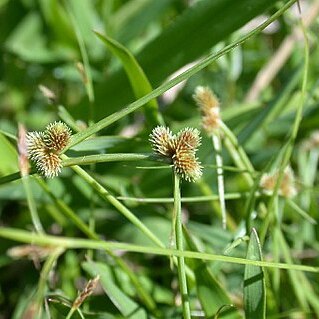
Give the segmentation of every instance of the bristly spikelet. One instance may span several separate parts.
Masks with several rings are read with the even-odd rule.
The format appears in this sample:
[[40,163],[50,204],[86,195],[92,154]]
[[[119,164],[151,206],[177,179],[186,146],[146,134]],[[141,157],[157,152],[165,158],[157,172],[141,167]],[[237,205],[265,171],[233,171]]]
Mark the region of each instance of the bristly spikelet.
[[58,153],[60,153],[66,146],[69,143],[71,135],[71,131],[68,126],[64,123],[60,121],[52,123],[50,123],[46,128],[46,129],[44,133],[46,146]]
[[61,172],[62,166],[62,161],[58,155],[54,153],[50,152],[47,152],[42,158],[38,159],[35,163],[37,168],[45,177],[50,178],[56,177]]
[[28,157],[34,162],[36,167],[45,177],[52,178],[58,176],[62,168],[62,161],[59,156],[59,155],[70,141],[71,134],[71,130],[62,122],[56,122],[49,124],[44,132],[31,132],[27,134],[27,139]]
[[221,120],[220,115],[220,107],[219,102],[217,98],[213,92],[207,87],[198,86],[195,90],[193,97],[196,103],[200,108],[202,115],[202,126],[206,133],[210,135],[217,129],[220,127]]
[[201,142],[200,132],[196,129],[192,128],[184,128],[177,134],[176,143],[176,147],[179,149],[184,149],[189,150],[196,151],[199,146],[200,146]]
[[[289,166],[285,168],[284,173],[282,180],[280,184],[278,193],[282,196],[287,198],[291,198],[297,195],[297,190],[295,184],[295,179],[294,174],[290,166]],[[263,190],[266,193],[270,195],[272,194],[275,188],[279,174],[277,170],[276,172],[275,172],[271,174],[264,174],[261,178],[260,182],[260,186]]]
[[81,305],[94,291],[99,281],[100,276],[96,276],[96,277],[88,281],[87,285],[85,287],[78,296],[73,303],[72,308],[77,309],[81,306]]
[[193,97],[198,106],[200,107],[202,112],[204,112],[208,111],[213,108],[219,108],[219,102],[215,94],[211,91],[209,87],[198,86],[195,90]]
[[171,131],[167,128],[159,125],[158,127],[154,128],[150,136],[150,141],[152,144],[154,152],[158,154],[169,158],[173,164],[175,172],[187,181],[194,181],[201,177],[202,173],[202,169],[195,155],[196,151],[200,144],[201,140],[199,130],[191,128],[186,128],[180,131],[177,135],[173,135]]
[[302,145],[305,150],[311,150],[317,148],[319,148],[319,130],[317,130],[313,132],[312,133],[309,137],[309,138],[304,141],[303,141]]
[[29,132],[26,137],[27,147],[28,156],[31,160],[36,161],[42,157],[46,150],[46,145],[44,139],[44,133],[42,132]]
[[174,138],[172,133],[169,128],[162,126],[158,126],[153,129],[149,140],[152,144],[153,150],[157,154],[169,157],[173,155],[174,143]]
[[202,175],[202,168],[199,161],[198,160],[195,156],[195,154],[196,153],[183,150],[177,150],[173,157],[173,163],[175,172],[179,175],[184,179],[188,181],[195,181],[201,177]]

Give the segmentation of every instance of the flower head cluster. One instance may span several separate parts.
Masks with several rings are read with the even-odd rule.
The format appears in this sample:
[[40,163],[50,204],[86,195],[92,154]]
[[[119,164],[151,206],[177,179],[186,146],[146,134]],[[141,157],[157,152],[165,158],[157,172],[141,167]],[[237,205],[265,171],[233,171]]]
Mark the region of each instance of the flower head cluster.
[[175,172],[187,181],[193,181],[201,177],[202,173],[202,168],[196,156],[196,152],[201,140],[198,129],[186,128],[175,135],[171,132],[169,128],[162,126],[155,127],[150,135],[150,141],[152,144],[154,152],[171,160],[173,164]]
[[[290,166],[289,166],[284,170],[284,174],[281,182],[279,188],[279,194],[284,197],[289,198],[291,198],[297,195],[297,190],[295,184],[295,179],[294,174]],[[271,174],[264,174],[261,178],[260,182],[260,186],[264,191],[265,193],[272,194],[272,193],[275,188],[278,179],[279,173],[277,170],[276,172],[275,172]]]
[[60,154],[69,142],[71,135],[71,131],[65,123],[58,121],[59,122],[50,123],[43,132],[29,132],[27,135],[27,141],[28,155],[31,160],[35,163],[37,169],[46,177],[52,178],[58,175],[61,170],[62,166],[62,161],[59,156]]
[[220,127],[220,121],[221,123],[220,115],[220,111],[219,102],[217,98],[213,92],[207,87],[198,86],[195,90],[193,97],[196,103],[200,108],[202,115],[202,126],[209,136],[210,135],[215,132],[214,131]]

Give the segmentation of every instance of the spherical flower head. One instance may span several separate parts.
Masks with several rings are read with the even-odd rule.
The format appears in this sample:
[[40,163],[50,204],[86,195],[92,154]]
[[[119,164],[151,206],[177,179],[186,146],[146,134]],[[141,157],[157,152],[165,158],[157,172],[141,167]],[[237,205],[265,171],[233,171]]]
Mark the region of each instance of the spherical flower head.
[[159,125],[158,127],[154,128],[150,136],[150,141],[152,144],[154,152],[162,156],[164,156],[170,159],[174,167],[174,171],[184,179],[188,181],[194,181],[200,178],[202,174],[202,169],[195,154],[198,147],[199,147],[201,138],[197,129],[190,128],[186,128],[180,131],[177,135],[173,135],[171,131],[167,128]]
[[202,168],[199,161],[198,160],[195,156],[195,154],[196,153],[182,150],[177,150],[173,157],[173,163],[175,172],[187,181],[195,181],[201,177],[202,175]]
[[57,153],[60,153],[66,146],[69,143],[71,135],[71,131],[68,126],[64,123],[60,121],[52,123],[50,123],[46,128],[45,133],[44,131],[45,141],[47,147],[53,150]]
[[37,169],[43,175],[48,178],[52,178],[56,176],[60,173],[62,166],[62,161],[59,156],[68,143],[70,139],[71,135],[71,131],[64,123],[60,122],[55,122],[50,124],[49,124],[44,132],[29,132],[27,135],[27,141],[28,157],[34,162]]
[[196,151],[199,146],[201,145],[201,141],[200,132],[196,129],[187,127],[179,132],[177,135],[176,142],[176,148],[181,150],[183,149],[185,150]]
[[213,134],[215,130],[217,130],[220,126],[221,121],[220,114],[220,105],[218,100],[214,93],[207,87],[198,86],[195,90],[193,97],[196,103],[200,108],[202,116],[202,126],[205,131],[209,135]]

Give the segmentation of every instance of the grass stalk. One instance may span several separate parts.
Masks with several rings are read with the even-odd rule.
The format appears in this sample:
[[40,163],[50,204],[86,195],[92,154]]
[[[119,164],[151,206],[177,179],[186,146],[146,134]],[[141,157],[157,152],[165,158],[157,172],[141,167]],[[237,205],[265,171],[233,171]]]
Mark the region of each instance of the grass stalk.
[[222,225],[223,229],[226,229],[227,221],[226,207],[225,200],[224,175],[223,177],[223,159],[221,153],[221,145],[220,136],[215,134],[212,135],[212,140],[213,144],[216,154],[217,177],[218,187],[218,191],[220,207],[222,219]]
[[31,189],[30,182],[30,175],[26,175],[21,177],[22,178],[22,182],[26,193],[28,205],[30,211],[32,223],[37,233],[44,233],[44,230],[39,217],[36,205],[34,199]]
[[216,261],[246,265],[253,265],[263,267],[294,270],[319,273],[319,267],[309,266],[297,264],[279,263],[264,261],[257,261],[243,258],[199,252],[187,251],[180,251],[176,249],[135,245],[127,243],[122,243],[110,241],[96,240],[48,235],[46,234],[36,234],[36,233],[9,227],[0,227],[0,237],[6,238],[11,240],[43,246],[60,247],[66,249],[88,249],[103,250],[108,249],[114,251],[120,251],[140,253],[165,256],[170,257],[172,256],[197,259],[209,261]]
[[[185,251],[184,250],[183,243],[183,232],[181,210],[181,205],[180,182],[179,177],[173,170],[174,180],[174,205],[175,227],[175,235],[176,249],[181,252]],[[183,315],[184,319],[191,319],[190,309],[190,305],[188,293],[187,283],[185,269],[185,260],[183,256],[177,258],[178,263],[177,266],[179,281],[180,290],[182,301]]]
[[131,153],[119,153],[117,154],[106,154],[88,155],[79,157],[75,157],[65,158],[63,161],[63,166],[66,167],[76,165],[89,165],[99,163],[107,162],[128,161],[150,160],[154,161],[158,158],[151,153],[139,154],[135,153],[129,154]]

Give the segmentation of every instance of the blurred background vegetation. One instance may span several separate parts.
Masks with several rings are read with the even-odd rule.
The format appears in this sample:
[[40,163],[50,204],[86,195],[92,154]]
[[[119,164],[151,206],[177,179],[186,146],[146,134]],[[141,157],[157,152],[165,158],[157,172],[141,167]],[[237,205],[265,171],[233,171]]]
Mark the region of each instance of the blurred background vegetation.
[[[80,130],[112,114],[137,99],[121,61],[92,31],[97,31],[119,42],[135,56],[153,89],[187,68],[194,66],[203,57],[232,43],[257,26],[285,5],[289,1],[259,0],[93,0],[0,0],[0,38],[1,48],[0,71],[0,177],[17,172],[18,167],[15,136],[20,122],[30,131],[41,130],[49,123],[59,119],[73,118],[72,124]],[[305,39],[300,29],[298,9],[296,3],[264,30],[222,56],[194,75],[158,97],[159,110],[166,124],[175,132],[184,127],[190,126],[201,129],[200,113],[191,96],[198,85],[209,86],[221,101],[222,119],[235,135],[247,154],[255,170],[252,176],[253,186],[247,182],[227,151],[223,150],[224,165],[232,168],[225,171],[225,194],[238,194],[238,199],[226,201],[229,223],[227,230],[222,229],[218,201],[206,200],[183,203],[183,212],[187,229],[194,243],[188,240],[188,248],[222,255],[233,241],[249,234],[252,225],[260,236],[264,259],[279,262],[292,262],[315,266],[319,264],[318,191],[318,139],[308,140],[319,127],[318,84],[319,64],[318,53],[318,0],[300,2],[309,45],[309,69],[304,93],[302,119],[293,147],[290,164],[295,174],[297,195],[292,198],[277,197],[275,213],[268,211],[270,198],[266,195],[255,196],[261,174],[279,168],[280,154],[290,135],[300,103],[305,64]],[[84,305],[85,318],[129,318],[128,314],[112,299],[120,289],[122,303],[130,301],[156,318],[181,318],[175,272],[166,258],[126,253],[123,257],[138,275],[155,303],[157,311],[151,311],[138,296],[127,275],[106,253],[83,250],[68,250],[59,259],[47,281],[44,298],[57,300],[48,304],[42,318],[64,318],[72,301],[94,272],[86,258],[103,263],[103,274],[114,286],[98,290]],[[50,234],[86,238],[84,234],[68,220],[50,196],[50,191],[89,225],[104,239],[146,245],[153,244],[108,203],[99,198],[92,188],[67,167],[58,178],[45,180],[46,191],[35,179],[31,179],[31,187],[45,231]],[[216,262],[207,264],[188,260],[189,266],[195,273],[196,283],[190,283],[190,297],[198,318],[211,318],[227,299],[238,308],[233,318],[241,318],[243,309],[243,266]],[[319,318],[319,275],[266,269],[267,318]],[[141,198],[172,198],[172,178],[170,169],[153,169],[154,163],[108,163],[92,165],[87,169],[115,196]],[[0,238],[0,318],[32,318],[32,295],[37,288],[42,262],[10,258],[6,251],[17,243]],[[148,137],[155,123],[151,123],[143,111],[139,110],[106,127],[92,140],[87,140],[68,151],[71,156],[105,153],[151,152]],[[33,230],[24,188],[20,180],[0,185],[0,226]],[[168,246],[170,235],[172,204],[160,200],[152,204],[125,199],[123,203]],[[210,138],[203,134],[198,156],[204,167],[203,178],[197,183],[182,182],[182,197],[215,196],[218,192],[216,180],[215,155]],[[244,239],[228,252],[232,256],[246,257],[246,243]],[[203,266],[209,273],[198,271]],[[144,313],[134,318],[146,318]]]

